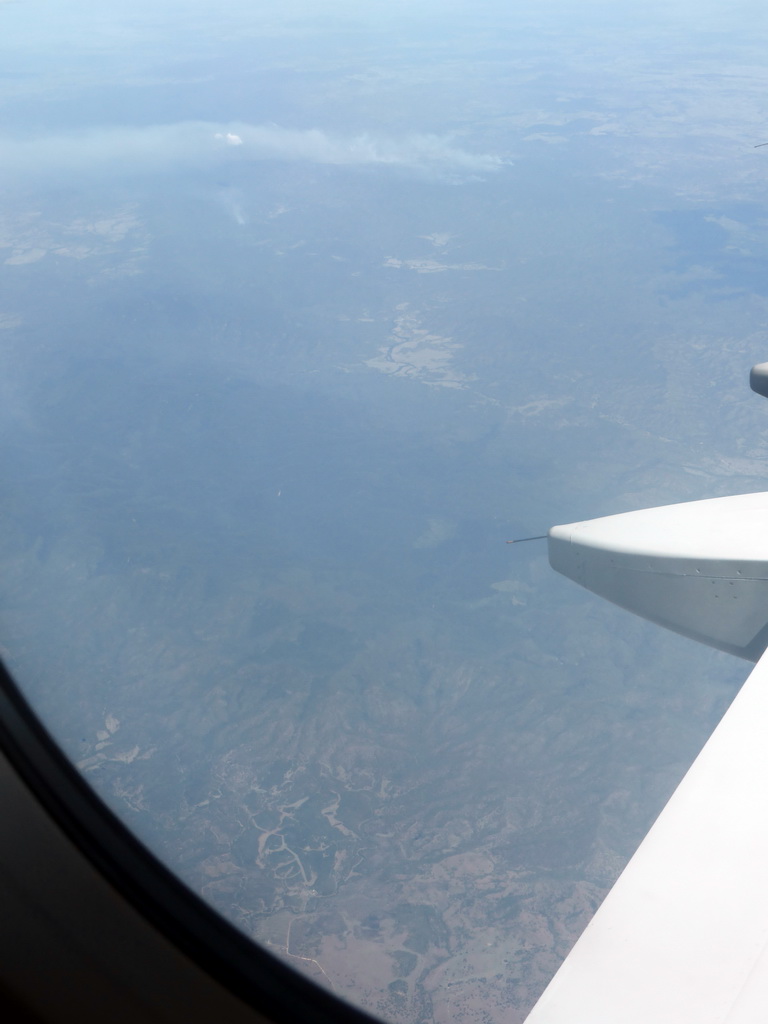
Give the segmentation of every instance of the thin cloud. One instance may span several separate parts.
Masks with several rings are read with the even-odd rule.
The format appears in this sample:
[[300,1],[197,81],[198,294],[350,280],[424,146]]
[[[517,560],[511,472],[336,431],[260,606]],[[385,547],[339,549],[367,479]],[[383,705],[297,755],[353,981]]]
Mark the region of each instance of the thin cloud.
[[243,144],[256,158],[302,160],[316,163],[342,165],[367,165],[374,164],[426,169],[458,170],[474,173],[488,173],[498,169],[502,162],[496,155],[474,153],[460,148],[445,136],[412,134],[399,139],[376,136],[368,133],[350,137],[330,135],[320,130],[291,130],[275,125],[259,126],[239,125],[236,134],[242,138]]
[[214,138],[225,142],[229,145],[239,146],[243,144],[243,141],[239,135],[231,132],[225,133],[215,133]]
[[504,164],[498,156],[467,151],[446,136],[413,134],[400,138],[378,136],[372,133],[349,136],[333,135],[317,129],[299,130],[273,125],[232,124],[223,126],[204,122],[183,122],[137,128],[113,128],[25,139],[0,138],[0,172],[3,176],[35,173],[100,172],[138,173],[235,160],[270,160],[299,161],[340,166],[375,165],[409,169],[418,172],[464,178],[493,173]]

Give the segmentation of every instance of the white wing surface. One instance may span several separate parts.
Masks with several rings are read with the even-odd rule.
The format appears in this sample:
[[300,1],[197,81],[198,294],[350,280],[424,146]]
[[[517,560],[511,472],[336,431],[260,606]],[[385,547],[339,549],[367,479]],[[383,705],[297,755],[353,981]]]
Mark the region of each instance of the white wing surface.
[[768,646],[768,492],[757,492],[646,509],[555,527],[549,531],[549,559],[553,568],[606,599],[674,631],[755,662]]
[[646,510],[553,528],[549,534],[549,556],[554,568],[610,600],[677,631],[758,662],[742,690],[528,1019],[531,1024],[764,1024],[768,1019],[768,654],[761,654],[768,642],[768,493],[727,497]]
[[768,1018],[768,655],[763,655],[734,702],[597,913],[528,1018],[530,1024],[763,1024]]

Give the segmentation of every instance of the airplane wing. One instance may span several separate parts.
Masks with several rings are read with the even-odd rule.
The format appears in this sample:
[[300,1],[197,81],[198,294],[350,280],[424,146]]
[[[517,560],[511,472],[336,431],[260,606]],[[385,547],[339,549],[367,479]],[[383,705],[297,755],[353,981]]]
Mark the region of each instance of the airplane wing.
[[733,496],[635,512],[551,529],[548,550],[553,567],[602,596],[676,631],[758,662],[741,691],[595,916],[527,1019],[529,1024],[758,1024],[768,1020],[768,653],[764,654],[768,621],[768,493]]
[[768,654],[763,655],[714,733],[530,1015],[527,1024],[762,1024],[768,1017]]

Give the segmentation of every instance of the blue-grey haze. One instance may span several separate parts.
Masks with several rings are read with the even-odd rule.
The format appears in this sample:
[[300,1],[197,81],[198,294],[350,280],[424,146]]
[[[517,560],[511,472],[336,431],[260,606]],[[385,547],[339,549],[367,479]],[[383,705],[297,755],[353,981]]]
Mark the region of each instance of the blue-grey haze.
[[628,12],[624,3],[204,3],[88,4],[25,0],[0,4],[0,260],[0,639],[5,657],[44,720],[101,795],[182,877],[234,923],[324,985],[394,1022],[522,1021],[745,677],[747,666],[637,621],[552,575],[541,543],[509,548],[504,540],[596,514],[765,487],[768,408],[746,389],[749,365],[768,356],[768,160],[765,85],[766,15],[761,5],[671,2]]

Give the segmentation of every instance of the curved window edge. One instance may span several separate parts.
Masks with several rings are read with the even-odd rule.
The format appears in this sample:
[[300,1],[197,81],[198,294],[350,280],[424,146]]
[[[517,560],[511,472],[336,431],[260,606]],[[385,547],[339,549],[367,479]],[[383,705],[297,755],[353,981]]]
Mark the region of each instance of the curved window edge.
[[[251,1010],[255,1019],[291,1024],[299,1020],[310,1024],[377,1024],[376,1019],[309,980],[240,932],[203,901],[135,837],[98,796],[74,767],[36,716],[7,669],[0,662],[0,750],[31,797],[91,868],[148,924],[198,969]],[[43,850],[24,849],[25,862],[39,866]],[[10,844],[18,831],[11,819],[3,822]],[[7,985],[13,991],[13,979],[1,976],[8,967],[0,965],[0,986]],[[0,930],[14,928],[12,916],[5,914]],[[160,1019],[174,1020],[174,1009],[168,1004]],[[47,964],[38,964],[41,985],[46,983]],[[72,916],[82,913],[73,894]],[[30,891],[31,878],[14,888]],[[55,850],[48,849],[47,856],[55,856]]]

